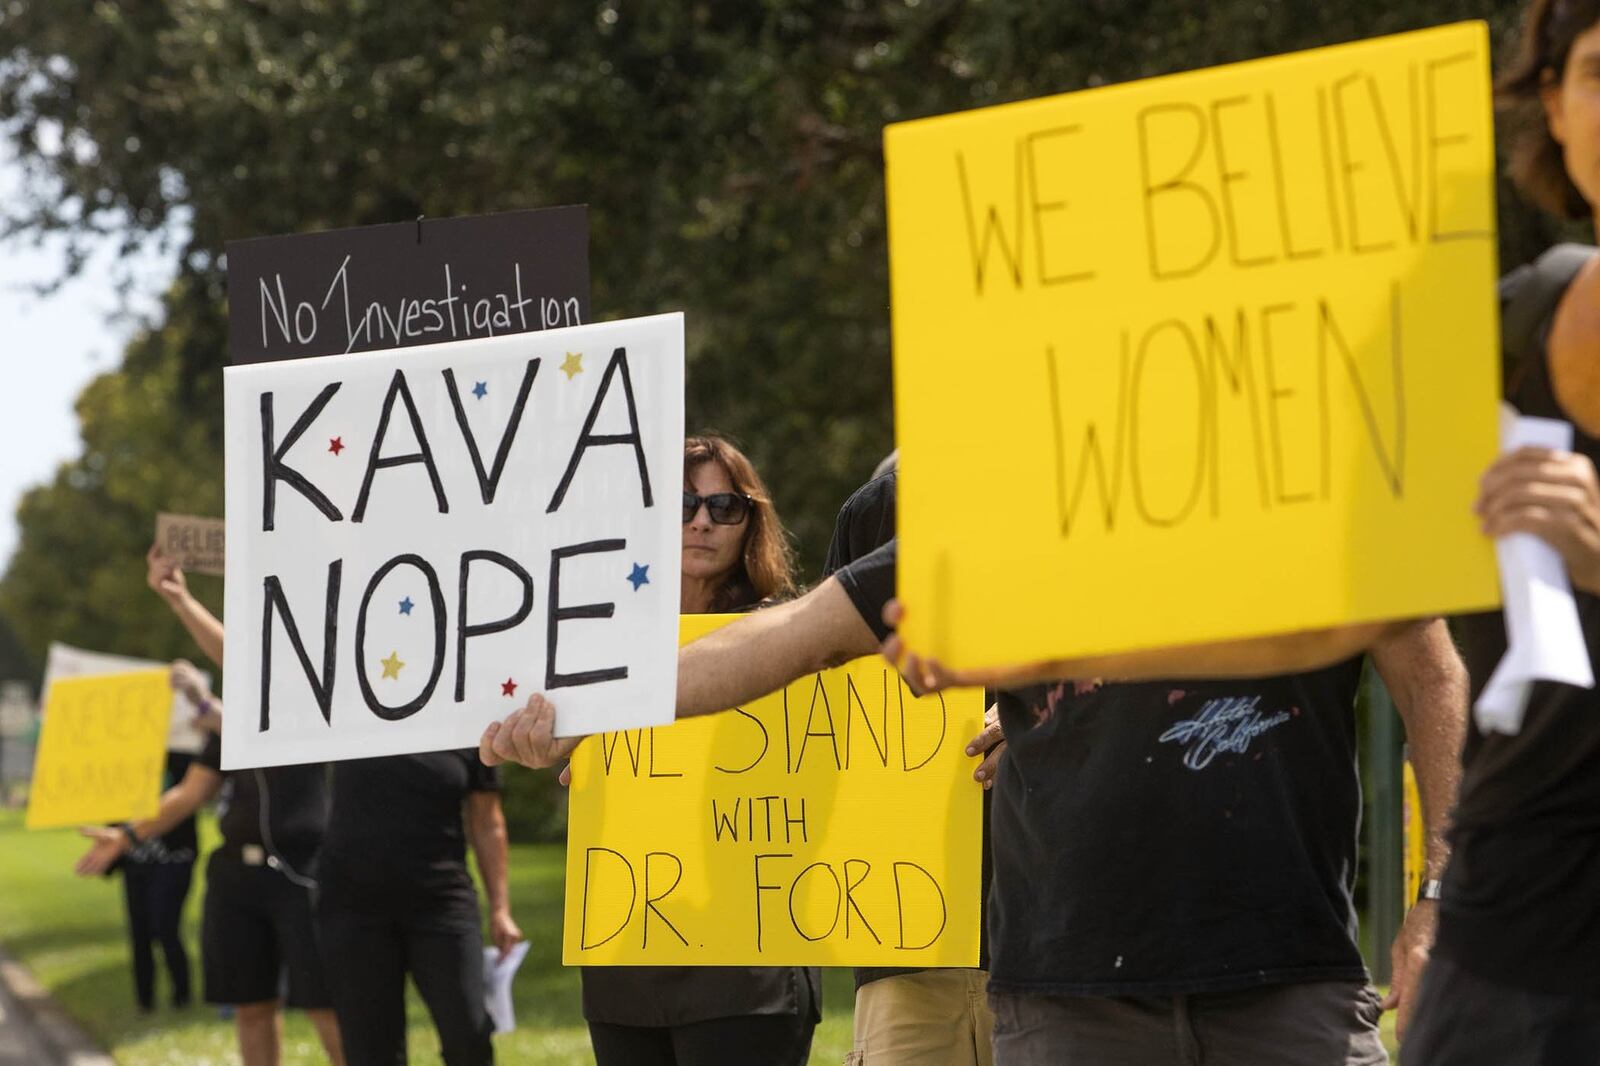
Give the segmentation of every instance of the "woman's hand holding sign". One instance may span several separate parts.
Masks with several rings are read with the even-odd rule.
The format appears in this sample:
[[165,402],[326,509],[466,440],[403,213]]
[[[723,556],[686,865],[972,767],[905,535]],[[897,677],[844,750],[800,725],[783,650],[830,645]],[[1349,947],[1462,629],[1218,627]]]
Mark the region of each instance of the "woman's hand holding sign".
[[500,722],[490,722],[480,740],[479,753],[484,765],[495,766],[507,760],[532,768],[549,767],[566,760],[582,738],[559,738],[554,735],[555,707],[543,696],[536,693],[530,697],[526,705]]

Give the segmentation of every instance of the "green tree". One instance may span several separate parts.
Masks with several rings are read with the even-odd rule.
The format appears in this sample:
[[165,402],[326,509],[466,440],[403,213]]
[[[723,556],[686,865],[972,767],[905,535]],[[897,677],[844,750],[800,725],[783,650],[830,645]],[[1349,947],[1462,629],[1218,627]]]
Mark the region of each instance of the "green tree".
[[[174,311],[182,294],[169,296],[165,326],[137,336],[126,350],[123,369],[96,377],[75,404],[84,445],[83,455],[61,467],[52,483],[28,491],[18,508],[19,545],[0,588],[0,613],[14,620],[24,644],[40,663],[49,641],[59,639],[92,649],[165,659],[196,654],[175,619],[145,583],[144,553],[152,538],[157,510],[219,515],[222,508],[220,452],[214,426],[184,416],[179,366],[172,353],[189,338],[188,322]],[[214,609],[220,610],[220,579],[195,576],[190,587]]]
[[[819,559],[834,508],[891,445],[885,232],[880,137],[889,122],[1471,17],[1489,17],[1503,38],[1517,4],[1484,0],[1349,0],[1345,3],[1097,0],[1046,6],[1024,0],[729,0],[657,5],[480,3],[176,0],[136,5],[64,5],[12,0],[0,25],[0,104],[19,152],[41,175],[39,202],[15,210],[15,225],[72,232],[112,228],[134,240],[171,238],[175,221],[187,236],[177,250],[193,293],[220,293],[225,240],[236,237],[567,202],[591,204],[595,312],[604,318],[684,308],[690,327],[689,424],[717,426],[744,440],[767,475],[811,565]],[[226,356],[220,344],[177,352],[194,392],[184,397],[191,417],[217,420],[216,379]],[[1524,216],[1507,214],[1519,259],[1545,235]]]
[[[9,0],[0,11],[0,121],[34,177],[35,199],[8,208],[12,232],[116,233],[129,243],[164,242],[181,268],[161,325],[129,347],[121,370],[97,380],[80,401],[86,453],[22,503],[22,545],[0,585],[0,602],[36,653],[49,638],[168,655],[182,644],[142,588],[139,560],[157,508],[217,512],[226,240],[257,235],[574,202],[590,204],[594,311],[602,319],[684,309],[689,327],[688,425],[723,429],[743,441],[768,480],[813,574],[838,504],[891,446],[890,349],[881,129],[892,122],[1470,18],[1489,18],[1497,42],[1506,41],[1521,2],[1501,0],[1077,0],[689,0],[683,3],[562,2],[534,5],[495,0],[153,0],[137,4]],[[1501,190],[1502,260],[1520,262],[1550,240],[1551,228]]]

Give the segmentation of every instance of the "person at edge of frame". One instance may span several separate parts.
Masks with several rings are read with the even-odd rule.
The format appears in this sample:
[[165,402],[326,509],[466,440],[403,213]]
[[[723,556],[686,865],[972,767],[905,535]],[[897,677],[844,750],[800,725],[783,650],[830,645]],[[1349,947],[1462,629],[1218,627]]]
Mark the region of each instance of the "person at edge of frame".
[[[993,1060],[992,1045],[993,1016],[987,1001],[988,937],[981,934],[978,964],[975,968],[862,967],[854,970],[855,992],[852,1047],[844,1066],[990,1066]],[[897,453],[890,453],[839,510],[822,571],[826,578],[892,539],[896,533]],[[1006,743],[991,728],[967,746],[967,754],[984,756],[973,776],[983,789],[981,898],[985,924],[991,880],[990,791]],[[997,711],[991,704],[985,722],[992,727]]]
[[[1452,834],[1454,853],[1440,889],[1438,942],[1419,997],[1418,1018],[1402,1052],[1408,1066],[1552,1066],[1600,1061],[1600,908],[1593,895],[1600,880],[1600,699],[1594,691],[1544,681],[1533,686],[1518,733],[1469,731]],[[1572,421],[1576,430],[1571,452],[1526,447],[1501,457],[1481,479],[1477,509],[1486,535],[1532,534],[1558,550],[1569,576],[1590,661],[1600,661],[1600,379],[1600,261],[1592,249],[1568,244],[1505,276],[1500,288],[1506,399],[1525,415]],[[1536,0],[1526,6],[1520,47],[1497,81],[1497,100],[1513,122],[1508,154],[1511,175],[1521,194],[1558,218],[1593,220],[1600,197],[1600,1]],[[1491,611],[1454,620],[1476,698],[1508,648],[1504,616]]]

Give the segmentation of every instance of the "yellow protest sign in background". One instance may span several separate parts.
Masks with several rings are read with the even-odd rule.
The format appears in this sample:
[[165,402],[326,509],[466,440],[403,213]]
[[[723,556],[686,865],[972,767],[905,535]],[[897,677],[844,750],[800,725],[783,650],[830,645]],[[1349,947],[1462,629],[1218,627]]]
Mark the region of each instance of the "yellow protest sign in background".
[[[731,711],[661,727],[591,736],[574,752],[569,810],[563,961],[569,965],[822,965],[975,966],[980,934],[981,788],[971,777],[977,763],[963,748],[982,729],[982,691],[955,690],[917,700],[882,659],[865,659],[798,681],[784,690]],[[681,623],[685,642],[732,620],[731,616],[686,616]]]
[[172,699],[166,669],[57,680],[51,683],[42,721],[25,820],[26,828],[37,829],[148,818],[156,813],[160,795]]
[[961,668],[1124,651],[1491,606],[1499,601],[1491,548],[1469,513],[1479,475],[1495,457],[1498,386],[1495,218],[1487,29],[1470,23],[897,125],[886,130],[900,511],[899,585],[909,646]]

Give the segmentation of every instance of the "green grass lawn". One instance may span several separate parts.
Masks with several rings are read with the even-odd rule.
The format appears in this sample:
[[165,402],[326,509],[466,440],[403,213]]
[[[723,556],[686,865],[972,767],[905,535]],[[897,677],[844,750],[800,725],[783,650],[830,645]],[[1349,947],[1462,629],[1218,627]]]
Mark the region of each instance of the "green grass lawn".
[[[237,1061],[232,1026],[205,1005],[141,1017],[135,1009],[119,882],[115,879],[79,879],[70,871],[85,842],[73,831],[24,832],[20,811],[0,810],[0,943],[4,944],[77,1019],[126,1066],[169,1066]],[[495,1039],[501,1061],[534,1066],[593,1062],[580,1009],[578,971],[559,965],[563,882],[562,849],[555,845],[526,845],[511,849],[511,885],[515,917],[533,945],[514,985],[518,1030]],[[816,1032],[811,1062],[838,1066],[850,1047],[853,988],[848,970],[825,970],[824,1019]],[[438,1042],[415,991],[407,997],[411,1061],[438,1062]],[[302,1017],[290,1013],[285,1036],[285,1063],[315,1063],[324,1061],[314,1035]],[[198,880],[190,897],[185,929],[193,955],[197,994],[199,985],[198,920],[203,884]],[[211,824],[202,824],[204,849],[216,842]]]
[[[0,940],[124,1066],[236,1062],[232,1025],[204,1005],[142,1017],[135,1011],[119,884],[115,879],[79,879],[70,874],[72,863],[83,849],[83,840],[72,831],[24,832],[19,811],[0,810]],[[511,885],[515,916],[533,945],[514,985],[518,1030],[495,1039],[501,1061],[535,1065],[593,1062],[580,1009],[578,971],[559,965],[563,883],[562,850],[558,845],[524,845],[511,848]],[[815,1035],[811,1063],[837,1066],[850,1048],[853,984],[848,970],[824,970],[824,1018]],[[413,991],[408,996],[411,1059],[417,1062],[438,1061],[438,1044],[423,1006]],[[285,1032],[285,1063],[323,1062],[318,1043],[302,1017],[291,1013]],[[185,920],[199,991],[198,915],[203,886],[199,871]],[[213,826],[202,821],[202,846],[208,850],[216,842]],[[1384,1015],[1385,1041],[1393,1051],[1393,1014]]]

